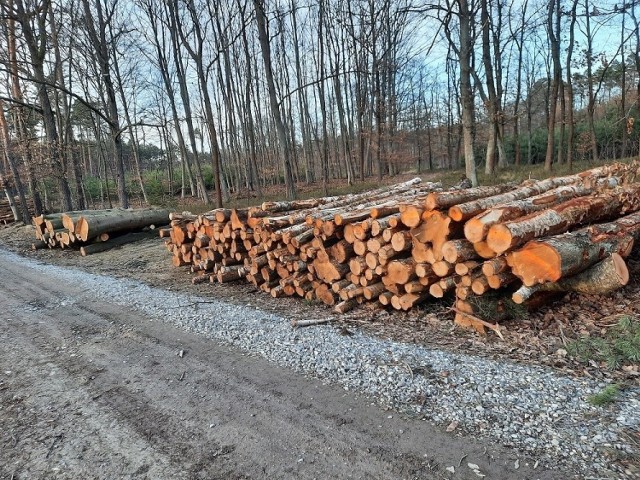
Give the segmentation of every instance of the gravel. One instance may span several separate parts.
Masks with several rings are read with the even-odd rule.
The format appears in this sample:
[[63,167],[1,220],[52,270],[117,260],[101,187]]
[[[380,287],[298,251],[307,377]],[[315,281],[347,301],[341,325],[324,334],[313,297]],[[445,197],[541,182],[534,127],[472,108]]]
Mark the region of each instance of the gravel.
[[[640,479],[640,469],[629,460],[640,456],[634,437],[640,428],[640,387],[626,388],[615,402],[603,407],[592,406],[586,399],[602,390],[606,384],[587,378],[571,378],[545,368],[517,364],[504,360],[498,361],[375,338],[357,332],[345,336],[331,324],[293,330],[287,318],[249,306],[237,306],[210,297],[204,298],[153,288],[136,281],[97,275],[20,258],[23,266],[53,275],[63,282],[84,286],[86,298],[94,298],[128,306],[146,316],[147,321],[169,321],[183,328],[235,346],[250,354],[264,357],[280,365],[339,384],[345,389],[372,397],[380,406],[393,408],[405,414],[432,421],[443,426],[458,422],[456,430],[515,447],[549,465],[560,464],[579,471],[582,478]],[[12,253],[0,251],[14,260],[20,257]],[[67,303],[80,300],[66,298]],[[27,305],[30,309],[41,306]]]

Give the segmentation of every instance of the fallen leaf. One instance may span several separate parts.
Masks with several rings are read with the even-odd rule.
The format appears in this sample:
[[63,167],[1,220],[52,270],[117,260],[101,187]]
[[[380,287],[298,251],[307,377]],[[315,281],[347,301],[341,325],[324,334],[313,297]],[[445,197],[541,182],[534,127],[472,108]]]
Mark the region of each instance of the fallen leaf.
[[515,462],[514,467],[515,469],[519,469],[520,465],[519,463],[519,459],[518,458]]
[[468,467],[473,470],[479,470],[480,467],[477,465],[472,463],[468,463]]
[[455,430],[458,427],[459,423],[458,421],[452,421],[448,426],[446,429],[447,432],[451,432]]
[[444,469],[451,473],[455,473],[455,467],[453,466],[448,466],[450,467],[446,467],[446,469]]

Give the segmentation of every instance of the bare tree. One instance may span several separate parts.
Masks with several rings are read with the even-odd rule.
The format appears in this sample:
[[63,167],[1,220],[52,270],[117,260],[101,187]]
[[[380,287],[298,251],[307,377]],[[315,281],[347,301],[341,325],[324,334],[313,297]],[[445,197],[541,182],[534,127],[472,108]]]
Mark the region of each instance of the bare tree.
[[267,31],[267,19],[262,0],[253,0],[255,15],[265,72],[268,89],[271,111],[278,135],[281,149],[282,149],[282,158],[287,198],[293,199],[297,197],[297,193],[292,171],[291,158],[289,150],[287,136],[281,114],[276,92],[271,62],[271,54],[269,38]]

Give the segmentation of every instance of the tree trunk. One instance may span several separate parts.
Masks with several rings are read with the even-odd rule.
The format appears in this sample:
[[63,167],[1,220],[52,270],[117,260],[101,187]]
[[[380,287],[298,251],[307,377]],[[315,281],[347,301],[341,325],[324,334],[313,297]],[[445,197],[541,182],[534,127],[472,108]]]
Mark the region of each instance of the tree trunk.
[[475,122],[474,101],[473,91],[471,83],[471,63],[473,54],[472,27],[472,12],[467,0],[459,0],[459,24],[459,37],[460,45],[459,49],[460,71],[460,94],[462,106],[462,123],[464,142],[465,172],[467,177],[471,182],[474,187],[478,185],[474,151],[474,138]]
[[287,198],[294,199],[297,197],[296,187],[294,181],[288,141],[277,98],[275,85],[273,77],[269,39],[267,32],[267,19],[262,0],[253,0],[259,38],[265,70],[271,109],[283,154],[283,167],[287,194]]

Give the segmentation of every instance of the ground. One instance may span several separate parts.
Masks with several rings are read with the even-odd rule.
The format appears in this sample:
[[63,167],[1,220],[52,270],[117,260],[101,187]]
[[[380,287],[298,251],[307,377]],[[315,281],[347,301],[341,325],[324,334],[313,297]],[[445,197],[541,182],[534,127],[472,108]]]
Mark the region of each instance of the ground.
[[[383,411],[367,399],[279,367],[203,337],[180,330],[167,323],[151,321],[126,308],[96,299],[80,282],[65,283],[20,261],[0,255],[0,402],[0,479],[65,478],[231,479],[238,478],[370,478],[391,479],[418,478],[480,478],[466,465],[475,463],[488,478],[569,478],[570,472],[550,471],[512,450],[450,433],[420,420]],[[193,291],[183,270],[173,270],[158,238],[151,239],[112,252],[82,259],[76,252],[42,251],[32,254],[48,262],[78,267],[105,274],[134,277],[167,289]],[[284,305],[261,295],[250,295],[247,286],[198,286],[201,293],[220,287],[232,302],[258,302],[263,308],[292,309],[305,318],[326,310],[292,301]],[[24,251],[24,227],[2,230],[3,242]],[[413,320],[425,330],[437,328],[428,322],[421,324],[416,316]],[[384,328],[385,321],[376,320],[377,328]],[[445,469],[455,467],[455,475]]]
[[[356,327],[381,337],[470,353],[491,358],[504,357],[520,362],[549,366],[570,375],[586,375],[610,381],[636,383],[640,374],[637,365],[611,372],[597,363],[582,364],[566,356],[567,343],[580,336],[600,334],[616,322],[620,315],[634,315],[640,317],[640,252],[637,248],[629,259],[630,281],[626,287],[610,295],[591,296],[570,294],[558,301],[520,318],[508,320],[501,323],[504,341],[491,333],[485,338],[453,326],[449,302],[432,302],[408,312],[360,309],[334,319],[348,327]],[[82,257],[75,251],[48,250],[32,251],[33,235],[31,227],[14,225],[0,228],[0,244],[21,254],[59,265],[75,267],[96,273],[137,279],[150,285],[171,290],[205,295],[214,293],[230,302],[245,305],[249,304],[293,318],[321,318],[331,314],[327,307],[304,301],[298,298],[284,298],[274,299],[245,283],[191,285],[188,269],[171,267],[171,258],[162,241],[151,232],[148,239],[96,255]]]

